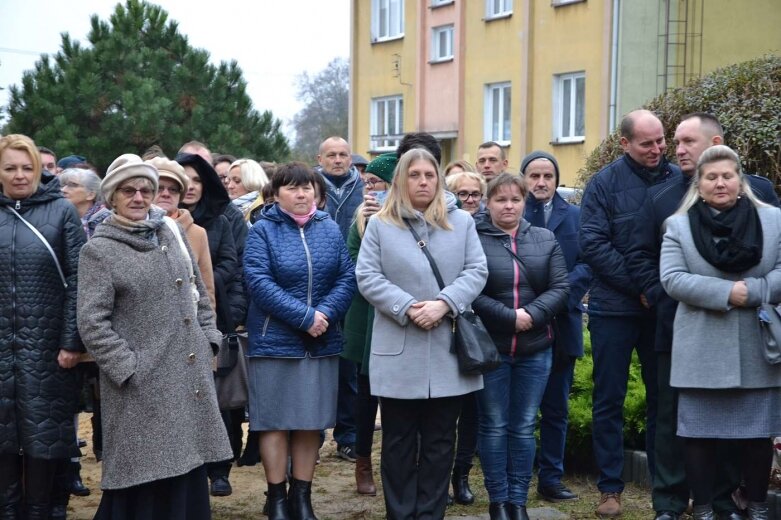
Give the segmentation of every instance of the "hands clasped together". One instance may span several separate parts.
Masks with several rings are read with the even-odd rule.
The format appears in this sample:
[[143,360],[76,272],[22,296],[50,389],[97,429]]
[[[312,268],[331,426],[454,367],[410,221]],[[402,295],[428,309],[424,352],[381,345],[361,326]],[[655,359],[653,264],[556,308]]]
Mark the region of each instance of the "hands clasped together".
[[444,317],[450,310],[449,305],[442,300],[435,300],[433,301],[425,301],[413,303],[407,311],[407,315],[414,324],[425,330],[430,330],[439,325]]
[[313,323],[307,331],[312,337],[317,337],[323,334],[327,331],[329,324],[328,319],[326,315],[319,311],[315,311],[315,315]]

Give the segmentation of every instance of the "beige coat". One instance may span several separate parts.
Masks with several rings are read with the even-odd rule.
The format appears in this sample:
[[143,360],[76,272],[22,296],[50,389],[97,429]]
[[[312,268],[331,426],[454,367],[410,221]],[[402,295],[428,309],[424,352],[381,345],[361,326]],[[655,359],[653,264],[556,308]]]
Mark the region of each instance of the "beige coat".
[[216,304],[214,278],[212,265],[207,236],[204,228],[194,223],[192,216],[187,209],[179,209],[178,214],[175,219],[185,231],[188,241],[193,252],[195,262],[197,263],[201,273],[202,278],[208,294],[210,303],[213,311],[216,310]]

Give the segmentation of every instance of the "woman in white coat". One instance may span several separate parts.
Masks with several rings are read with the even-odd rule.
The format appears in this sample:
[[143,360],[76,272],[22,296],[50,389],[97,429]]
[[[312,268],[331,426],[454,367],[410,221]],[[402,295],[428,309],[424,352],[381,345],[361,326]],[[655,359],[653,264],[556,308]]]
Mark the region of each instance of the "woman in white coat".
[[684,438],[687,479],[693,496],[695,519],[713,519],[712,507],[714,477],[719,469],[719,449],[739,450],[748,501],[749,519],[765,519],[769,516],[766,499],[772,456],[771,437],[781,434],[781,366],[765,362],[756,309],[762,301],[781,302],[781,210],[758,202],[742,172],[739,157],[728,147],[719,145],[707,149],[700,158],[696,175],[678,212],[667,220],[660,262],[661,282],[668,294],[679,302],[674,324],[671,372],[671,385],[679,390],[677,435]]
[[[368,223],[357,262],[356,276],[361,293],[375,309],[369,370],[372,392],[380,398],[383,431],[381,469],[388,519],[443,518],[447,500],[448,482],[454,454],[456,424],[462,395],[482,389],[482,376],[460,374],[455,354],[451,353],[452,326],[449,317],[466,310],[482,289],[487,277],[486,261],[470,214],[457,208],[453,197],[446,197],[443,177],[433,156],[424,149],[412,149],[400,158],[385,205]],[[438,264],[445,287],[440,289],[430,264],[407,225],[414,228]]]

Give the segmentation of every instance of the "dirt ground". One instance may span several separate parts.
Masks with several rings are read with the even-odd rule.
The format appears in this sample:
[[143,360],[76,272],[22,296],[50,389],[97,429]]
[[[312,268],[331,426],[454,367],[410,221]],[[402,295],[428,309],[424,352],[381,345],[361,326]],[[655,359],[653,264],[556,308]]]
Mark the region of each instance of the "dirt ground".
[[[321,520],[379,520],[386,517],[379,478],[379,460],[380,432],[376,432],[373,453],[375,479],[379,488],[377,497],[360,496],[355,492],[354,465],[336,457],[336,446],[329,432],[325,444],[321,450],[321,462],[317,467],[313,485],[313,503],[315,512]],[[212,497],[211,501],[214,520],[264,519],[261,513],[265,498],[263,493],[266,489],[262,464],[251,467],[233,467],[230,478],[234,493],[228,497]],[[90,414],[81,414],[79,437],[88,441],[88,446],[83,449],[82,468],[82,478],[85,485],[93,491],[89,497],[71,497],[68,518],[72,520],[91,520],[100,502],[100,486],[101,464],[97,462],[92,452]],[[581,500],[565,504],[556,504],[556,508],[568,514],[570,518],[594,518],[593,510],[598,500],[594,478],[588,476],[574,476],[568,478],[566,483],[581,496]],[[651,515],[650,494],[644,489],[628,485],[623,497],[625,512],[622,520],[646,519]],[[480,515],[488,511],[488,499],[484,488],[478,460],[470,481],[477,500],[470,506],[455,506],[448,508],[448,516]],[[537,484],[532,481],[529,508],[552,505],[537,500],[533,492]]]

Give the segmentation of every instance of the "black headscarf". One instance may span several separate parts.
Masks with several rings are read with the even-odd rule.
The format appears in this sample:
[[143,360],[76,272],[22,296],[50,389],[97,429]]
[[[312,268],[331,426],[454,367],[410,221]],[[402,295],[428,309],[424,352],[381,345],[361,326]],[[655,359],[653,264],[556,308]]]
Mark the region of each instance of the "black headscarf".
[[[204,159],[196,154],[178,153],[175,160],[182,166],[191,166],[198,172],[202,185],[202,198],[191,211],[194,222],[198,225],[204,227],[213,219],[223,214],[226,206],[230,204],[230,198],[222,182],[213,167]],[[186,207],[181,203],[179,207]]]
[[714,214],[711,209],[702,199],[688,210],[691,230],[697,250],[708,263],[725,272],[736,273],[743,272],[758,264],[762,259],[763,240],[762,227],[755,205],[745,197],[740,197],[734,206],[722,212]]

